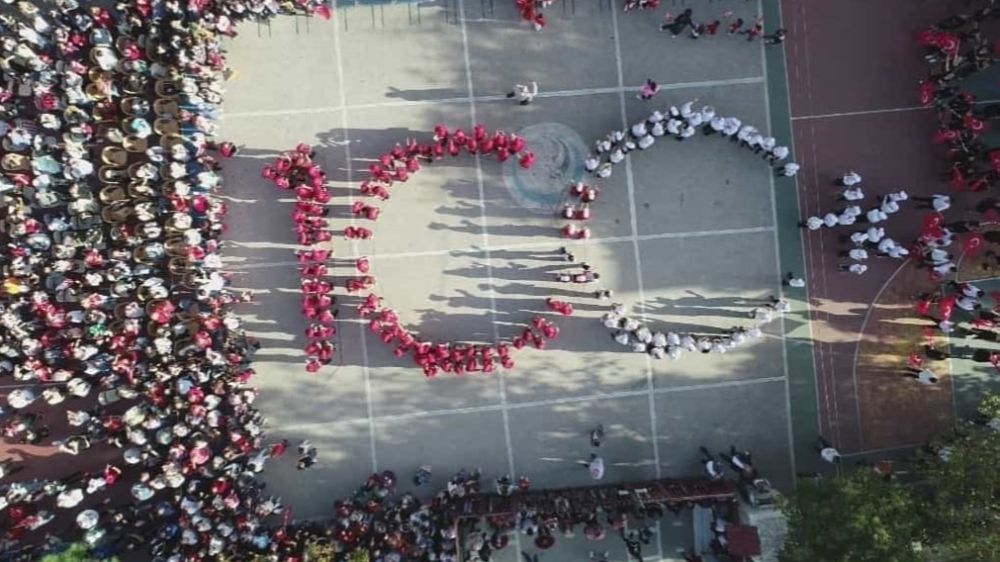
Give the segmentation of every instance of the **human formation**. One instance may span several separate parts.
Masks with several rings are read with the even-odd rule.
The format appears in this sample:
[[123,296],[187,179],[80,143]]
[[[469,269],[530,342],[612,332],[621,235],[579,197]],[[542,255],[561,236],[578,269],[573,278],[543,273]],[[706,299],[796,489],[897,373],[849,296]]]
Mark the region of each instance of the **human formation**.
[[[848,236],[842,237],[841,261],[838,265],[839,270],[862,276],[868,271],[867,261],[871,255],[901,259],[909,257],[909,249],[885,234],[889,219],[908,201],[921,205],[929,201],[936,205],[939,212],[951,205],[948,196],[940,196],[936,198],[910,197],[906,191],[901,189],[878,197],[873,206],[862,208],[866,199],[861,175],[854,171],[849,171],[834,183],[840,188],[839,200],[843,202],[844,208],[838,212],[831,211],[824,214],[811,216],[800,222],[800,226],[814,231],[822,229],[853,228],[853,232]],[[955,266],[941,255],[934,267],[943,274]],[[928,243],[935,243],[936,239],[928,239]]]
[[[779,145],[774,137],[766,136],[755,127],[735,117],[728,117],[718,114],[713,106],[696,107],[697,100],[690,100],[679,105],[667,107],[665,113],[655,109],[648,118],[635,123],[625,130],[615,130],[595,142],[594,152],[584,161],[584,168],[598,180],[612,176],[613,167],[637,151],[648,149],[659,139],[668,138],[678,141],[685,141],[697,135],[714,136],[728,140],[757,155],[771,166],[779,176],[795,176],[799,165],[789,161],[790,151],[787,146]],[[752,311],[751,316],[758,323],[748,328],[738,327],[720,334],[697,334],[653,331],[627,312],[626,304],[614,303],[602,318],[605,327],[611,330],[613,339],[627,349],[648,354],[657,359],[665,358],[678,359],[684,351],[724,353],[762,335],[760,325],[771,321],[775,313],[782,314],[791,308],[787,301],[776,297]],[[592,204],[599,198],[600,187],[577,182],[570,186],[568,199],[560,213],[560,217],[572,221],[563,226],[561,232],[564,237],[572,239],[591,238],[591,232],[584,222],[592,217]],[[610,298],[610,292],[597,292],[598,298]]]
[[733,116],[728,117],[718,114],[712,106],[695,107],[697,100],[691,100],[679,105],[666,107],[664,112],[655,109],[647,118],[632,125],[626,130],[613,130],[604,138],[596,141],[594,151],[584,162],[585,169],[599,179],[611,176],[615,165],[619,164],[629,155],[652,146],[658,139],[669,138],[678,141],[688,140],[700,133],[706,136],[717,135],[753,152],[774,167],[782,175],[793,176],[798,169],[798,164],[787,161],[791,153],[787,146],[779,145],[774,137],[765,135],[757,128]]
[[[360,258],[355,262],[356,275],[345,280],[348,293],[365,293],[356,309],[359,317],[365,320],[369,331],[384,344],[390,347],[396,357],[409,356],[428,378],[443,373],[459,375],[481,372],[487,374],[494,372],[498,366],[509,370],[515,365],[511,352],[529,345],[537,349],[545,349],[548,341],[559,337],[559,328],[544,316],[536,315],[511,341],[499,341],[491,345],[427,341],[406,328],[397,311],[385,304],[385,299],[375,292],[376,281],[367,258]],[[437,124],[430,142],[421,143],[411,138],[379,156],[377,161],[369,166],[367,179],[360,183],[360,196],[384,201],[390,198],[392,190],[397,189],[425,166],[443,158],[464,155],[494,156],[501,163],[513,158],[521,168],[529,168],[534,165],[535,157],[522,137],[502,131],[489,131],[483,124],[476,124],[469,133],[459,128],[453,130],[442,124]],[[377,220],[380,210],[362,199],[354,202],[353,212],[358,219]],[[545,303],[548,310],[566,316],[573,314],[571,304],[549,298]],[[348,239],[360,230],[367,239],[374,233],[365,227],[348,226],[345,234]]]
[[634,315],[630,315],[625,304],[614,303],[602,318],[604,325],[610,332],[614,342],[634,352],[647,354],[656,359],[669,358],[675,360],[680,359],[685,352],[725,354],[763,337],[762,327],[791,310],[790,304],[787,300],[771,296],[769,300],[747,312],[753,323],[749,326],[737,326],[717,332],[698,333],[669,331],[654,331]]
[[[230,291],[219,253],[225,215],[219,164],[237,148],[216,138],[216,122],[228,70],[219,39],[234,34],[237,23],[295,9],[329,17],[329,7],[313,0],[287,5],[259,0],[227,0],[210,3],[138,2],[107,10],[62,0],[49,13],[22,3],[28,24],[0,17],[3,76],[17,87],[0,91],[4,153],[0,186],[5,220],[0,348],[0,373],[23,385],[9,392],[0,420],[4,437],[32,444],[53,443],[62,454],[80,455],[95,447],[113,446],[119,453],[100,470],[84,470],[58,480],[0,481],[0,511],[8,524],[3,545],[16,551],[20,540],[64,516],[99,557],[145,547],[162,560],[202,560],[225,554],[255,552],[299,560],[308,544],[330,544],[341,560],[363,549],[374,559],[458,561],[453,509],[464,497],[479,492],[478,471],[460,471],[430,503],[395,493],[395,474],[373,474],[355,494],[336,503],[333,524],[265,524],[289,512],[256,478],[267,460],[283,457],[288,444],[263,439],[264,417],[254,407],[251,359],[259,344],[244,333],[233,307],[251,297]],[[863,275],[870,251],[904,260],[914,248],[931,275],[941,279],[956,270],[955,255],[948,249],[957,238],[964,252],[979,250],[983,236],[965,233],[987,222],[996,205],[984,210],[981,224],[943,223],[950,196],[909,197],[904,190],[887,194],[865,213],[860,175],[851,171],[839,181],[846,210],[806,219],[805,226],[813,230],[869,223],[850,235],[844,270]],[[978,24],[996,16],[992,8],[942,22],[921,36],[931,64],[941,66],[921,92],[943,112],[937,140],[950,146],[952,184],[957,188],[980,191],[995,182],[1000,161],[979,139],[993,111],[955,88],[959,79],[994,62],[984,51]],[[306,371],[315,372],[332,361],[337,309],[326,270],[334,237],[324,223],[330,194],[308,145],[299,145],[261,173],[297,199],[292,213],[306,338]],[[397,356],[410,355],[425,374],[485,372],[512,367],[511,348],[544,348],[560,329],[540,315],[508,344],[466,345],[420,341],[375,292],[368,258],[360,257],[344,287],[348,293],[364,293],[356,312]],[[700,133],[727,139],[765,159],[778,176],[795,176],[788,148],[743,122],[690,100],[600,139],[584,167],[598,179],[610,176],[614,165],[665,136],[681,142]],[[616,530],[634,556],[649,539],[648,523],[663,507],[649,507],[624,529],[631,513],[574,512],[558,504],[551,510],[526,505],[512,516],[474,523],[464,531],[472,548],[467,559],[488,561],[517,531],[533,538],[540,550],[552,546],[556,532],[571,533],[577,525],[592,539]],[[519,136],[476,126],[469,133],[439,125],[428,144],[410,140],[379,157],[360,188],[363,195],[383,200],[422,166],[447,155],[480,154],[530,167],[535,160]],[[614,341],[634,352],[676,359],[684,352],[726,353],[762,336],[761,327],[789,310],[789,302],[774,296],[749,312],[753,324],[712,334],[651,331],[617,302],[602,319]],[[936,294],[920,295],[917,310],[946,335],[962,329],[981,339],[994,338],[995,311],[984,308],[984,291],[970,284],[948,283]],[[601,188],[581,182],[569,187],[569,200],[560,212],[565,237],[582,240]],[[696,23],[687,9],[663,25],[673,35],[743,34],[751,41],[764,35],[761,22]],[[879,226],[905,202],[927,207],[920,240],[908,248],[894,241]],[[762,493],[770,486],[753,471],[750,454],[733,449],[721,459]],[[40,409],[64,404],[70,434],[54,436]],[[909,376],[926,385],[939,379],[918,357],[911,357]],[[376,221],[381,209],[359,200],[350,209],[357,221]],[[528,491],[530,480],[497,479],[500,496]],[[317,448],[303,441],[296,466],[305,470],[317,463]],[[518,2],[518,9],[539,28],[544,24],[539,3]],[[723,465],[705,449],[705,477],[722,479]],[[372,238],[374,230],[353,224],[342,232],[347,241]],[[514,97],[527,106],[538,92],[537,84],[515,88]],[[598,276],[586,268],[559,282],[593,283]],[[549,297],[548,311],[573,315],[573,304]],[[584,466],[603,475],[603,459],[594,452]],[[0,479],[18,472],[19,462],[0,462]],[[105,500],[114,489],[131,499],[123,506]],[[951,318],[955,307],[968,312],[968,328]],[[649,101],[659,88],[651,80],[639,97]],[[763,39],[780,44],[783,30]],[[986,359],[1000,370],[1000,354]],[[925,355],[941,356],[929,342]],[[652,8],[655,1],[625,7]]]
[[[754,126],[745,124],[738,118],[719,115],[712,106],[695,107],[696,100],[690,100],[678,106],[669,106],[664,113],[656,109],[645,119],[635,123],[625,130],[613,130],[602,139],[595,141],[594,151],[584,162],[585,169],[598,179],[611,177],[614,166],[623,162],[627,156],[649,148],[659,139],[668,138],[678,141],[688,140],[700,132],[706,136],[716,136],[730,140],[751,151],[773,166],[779,175],[794,176],[798,169],[798,164],[786,161],[791,153],[788,147],[778,144],[774,137],[764,135]],[[562,227],[562,236],[571,239],[586,239],[593,235],[584,222],[592,217],[592,205],[599,197],[600,187],[582,182],[577,182],[570,186],[568,199],[561,211],[562,218],[573,220]]]
[[[323,248],[322,244],[331,240],[333,234],[327,227],[325,217],[329,214],[326,205],[332,198],[325,184],[326,175],[321,168],[312,161],[313,149],[303,142],[293,150],[282,154],[270,165],[263,168],[261,176],[270,180],[280,189],[293,192],[296,199],[291,215],[297,242],[302,248],[296,252],[300,276],[301,314],[309,323],[303,332],[307,342],[304,349],[306,357],[305,370],[310,373],[315,373],[332,362],[335,351],[332,339],[336,332],[334,325],[337,312],[332,283],[327,279],[328,271],[326,263],[330,256],[330,250]],[[370,215],[377,216],[377,208],[371,208]],[[344,234],[350,236],[358,236],[356,230]],[[355,209],[355,214],[362,209]]]

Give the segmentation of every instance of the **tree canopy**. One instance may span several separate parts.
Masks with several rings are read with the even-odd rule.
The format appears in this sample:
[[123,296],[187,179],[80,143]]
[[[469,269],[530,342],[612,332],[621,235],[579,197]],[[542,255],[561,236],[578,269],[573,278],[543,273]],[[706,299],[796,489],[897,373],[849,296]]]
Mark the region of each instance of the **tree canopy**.
[[906,482],[885,479],[869,467],[849,467],[842,475],[800,482],[783,507],[789,519],[789,532],[780,562],[983,562],[1000,561],[1000,422],[1000,395],[986,394],[979,409],[981,419],[976,422],[963,422],[916,455]]
[[918,501],[908,489],[885,480],[870,470],[853,470],[844,475],[815,481],[802,481],[786,502],[785,509],[789,517],[789,531],[785,546],[780,558],[781,562],[915,562],[920,561],[919,546],[922,536],[922,528]]

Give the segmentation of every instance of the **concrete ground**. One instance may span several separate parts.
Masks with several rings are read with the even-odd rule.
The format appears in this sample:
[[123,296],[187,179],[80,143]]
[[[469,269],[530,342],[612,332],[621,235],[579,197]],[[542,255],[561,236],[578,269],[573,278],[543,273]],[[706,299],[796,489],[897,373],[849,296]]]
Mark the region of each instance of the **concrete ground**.
[[[319,516],[373,470],[394,469],[405,482],[421,463],[435,467],[430,488],[438,489],[459,466],[481,466],[488,481],[505,473],[529,475],[538,487],[588,485],[590,477],[574,463],[591,452],[586,434],[599,422],[606,426],[607,482],[698,474],[698,445],[721,451],[731,444],[752,450],[761,470],[781,488],[790,485],[795,468],[784,329],[809,330],[798,313],[768,327],[764,340],[725,356],[688,356],[677,362],[650,362],[645,356],[622,352],[597,319],[606,307],[586,293],[550,282],[558,261],[557,185],[580,178],[583,150],[605,134],[658,108],[696,98],[765,131],[783,115],[770,106],[771,89],[763,45],[728,36],[690,40],[658,32],[661,13],[624,13],[602,1],[562,0],[545,12],[551,24],[538,34],[519,22],[512,2],[458,1],[340,6],[333,21],[286,17],[267,26],[245,25],[229,47],[231,64],[238,72],[228,91],[221,134],[245,147],[224,169],[231,213],[227,252],[235,286],[255,290],[258,300],[242,309],[248,328],[264,343],[256,364],[259,400],[273,438],[310,439],[319,449],[319,466],[298,473],[291,458],[273,462],[264,474],[271,490],[283,496],[297,517]],[[603,183],[589,241],[570,244],[578,259],[592,264],[617,300],[630,304],[658,329],[705,331],[748,324],[747,311],[781,291],[778,229],[795,229],[794,223],[776,225],[776,202],[794,208],[794,185],[776,185],[769,168],[753,155],[717,139],[698,138],[684,144],[665,139],[621,166]],[[550,295],[574,302],[578,315],[557,320],[563,335],[546,351],[523,350],[512,372],[428,380],[405,359],[399,360],[354,320],[353,299],[341,290],[336,364],[313,376],[304,373],[294,240],[288,215],[291,200],[259,177],[259,169],[281,150],[310,141],[334,188],[330,225],[338,231],[349,224],[349,206],[369,162],[409,136],[425,142],[438,122],[468,129],[477,121],[492,129],[525,132],[553,181],[487,159],[455,158],[428,166],[383,204],[374,239],[354,244],[336,237],[334,276],[352,275],[354,256],[369,255],[381,294],[410,328],[427,338],[484,341],[514,337]],[[665,518],[653,557],[672,559],[693,540],[690,516]],[[706,18],[729,9],[750,20],[761,10],[757,1],[687,1]],[[543,94],[526,108],[503,97],[513,83],[537,80]],[[650,76],[665,87],[651,103],[635,99],[638,87]],[[568,560],[591,546],[582,543],[546,554]],[[618,561],[626,558],[621,542],[606,543]],[[781,250],[801,256],[795,245]]]

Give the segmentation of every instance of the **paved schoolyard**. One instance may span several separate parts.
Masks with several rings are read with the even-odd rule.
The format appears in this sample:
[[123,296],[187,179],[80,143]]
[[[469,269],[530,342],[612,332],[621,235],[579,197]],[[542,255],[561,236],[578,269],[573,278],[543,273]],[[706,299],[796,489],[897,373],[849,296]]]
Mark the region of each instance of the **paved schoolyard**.
[[[230,46],[230,62],[238,71],[227,95],[222,135],[246,147],[224,170],[231,214],[227,253],[236,286],[256,290],[257,302],[242,309],[248,327],[264,344],[257,361],[259,400],[273,438],[309,439],[319,447],[319,466],[298,473],[291,458],[272,463],[264,477],[300,517],[319,516],[372,470],[394,469],[407,481],[419,464],[433,464],[435,489],[461,466],[481,466],[488,482],[505,473],[529,475],[539,487],[586,485],[590,477],[573,462],[590,454],[586,433],[599,422],[606,426],[607,481],[698,474],[698,445],[721,451],[732,443],[752,450],[762,471],[781,487],[789,486],[793,472],[788,386],[781,322],[768,326],[765,340],[724,356],[687,356],[679,362],[650,362],[642,355],[623,353],[597,319],[605,307],[586,293],[551,282],[560,223],[545,208],[558,202],[551,185],[581,177],[582,150],[596,139],[661,107],[695,98],[767,131],[771,113],[763,47],[731,37],[677,40],[656,31],[663,9],[654,14],[612,12],[606,2],[564,1],[545,11],[551,25],[538,34],[518,22],[511,2],[368,4],[338,8],[334,21],[281,17],[268,26],[245,25]],[[659,328],[704,332],[749,323],[746,312],[780,290],[774,182],[768,167],[750,153],[717,139],[699,138],[683,143],[663,139],[602,182],[589,242],[570,244],[577,256],[601,273],[603,284]],[[430,381],[352,321],[354,299],[341,291],[337,363],[314,376],[305,374],[289,199],[259,177],[259,169],[279,151],[302,141],[312,142],[335,190],[330,223],[338,231],[348,224],[349,206],[363,172],[380,153],[411,136],[425,142],[437,122],[469,129],[472,123],[525,134],[539,153],[542,173],[529,176],[489,159],[455,158],[428,165],[384,202],[373,240],[353,244],[336,237],[334,276],[349,276],[355,255],[369,255],[383,295],[410,327],[428,338],[482,341],[513,337],[550,295],[572,301],[579,313],[558,321],[563,333],[547,351],[521,351],[514,370],[498,375],[442,376]],[[664,521],[662,555],[668,559],[692,541],[689,517]],[[707,16],[730,8],[749,20],[760,7],[755,1],[686,2]],[[543,93],[530,107],[519,107],[502,96],[514,82],[537,80]],[[635,99],[636,90],[650,76],[666,88],[649,104]],[[570,559],[575,546],[549,554]],[[624,548],[616,541],[611,549],[624,560]]]

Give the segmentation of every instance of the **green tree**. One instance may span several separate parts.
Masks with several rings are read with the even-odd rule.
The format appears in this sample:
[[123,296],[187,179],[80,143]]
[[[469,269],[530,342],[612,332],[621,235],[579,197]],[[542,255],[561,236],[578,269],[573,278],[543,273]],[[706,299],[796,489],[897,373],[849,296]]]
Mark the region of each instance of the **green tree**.
[[[99,560],[91,556],[88,546],[84,543],[73,543],[65,550],[61,552],[44,556],[40,562],[99,562]],[[117,558],[107,559],[106,562],[118,562]]]
[[977,409],[978,413],[985,418],[986,421],[997,418],[1000,418],[1000,394],[992,392],[987,392],[984,396]]
[[801,480],[794,493],[784,501],[783,508],[788,517],[789,530],[785,546],[779,558],[780,562],[917,562],[922,560],[920,545],[922,537],[922,504],[909,489],[895,483],[886,481],[869,469],[851,470],[842,476],[824,478],[817,482]]
[[[930,452],[919,454],[917,464],[917,472],[925,487],[930,504],[926,519],[928,536],[940,554],[939,559],[989,561],[1000,560],[1000,472],[996,468],[1000,455],[1000,434],[986,426],[965,422]],[[989,402],[984,400],[983,405],[988,406]]]

